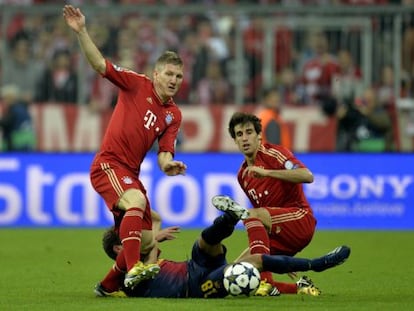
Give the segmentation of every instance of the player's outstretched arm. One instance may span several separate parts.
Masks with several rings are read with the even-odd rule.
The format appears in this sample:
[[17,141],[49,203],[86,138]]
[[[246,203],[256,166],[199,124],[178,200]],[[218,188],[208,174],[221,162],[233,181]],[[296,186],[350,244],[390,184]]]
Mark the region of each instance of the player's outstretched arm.
[[94,70],[101,74],[104,74],[106,70],[106,63],[104,58],[90,37],[87,31],[85,17],[82,13],[79,8],[75,8],[70,5],[65,5],[63,9],[63,16],[67,24],[77,35],[79,43],[83,53]]
[[158,212],[155,211],[151,209],[152,225],[152,231],[156,241],[158,242],[162,242],[168,240],[172,240],[176,238],[175,234],[180,232],[180,227],[178,226],[172,226],[162,229],[161,230],[162,225],[162,221],[161,217]]
[[266,169],[256,166],[249,166],[244,170],[243,174],[243,178],[247,175],[259,178],[264,177],[269,177],[278,179],[294,183],[312,183],[314,179],[312,173],[309,169],[305,168],[301,168],[286,170],[276,170]]

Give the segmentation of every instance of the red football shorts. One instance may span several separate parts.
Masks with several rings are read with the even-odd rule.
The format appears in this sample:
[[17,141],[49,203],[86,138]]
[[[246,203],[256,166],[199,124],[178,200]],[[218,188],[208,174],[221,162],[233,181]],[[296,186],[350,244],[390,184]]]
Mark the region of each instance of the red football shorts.
[[90,174],[90,178],[92,185],[96,191],[104,200],[107,206],[114,216],[115,224],[116,228],[118,226],[125,212],[117,208],[118,202],[123,193],[129,189],[139,189],[144,195],[147,203],[143,217],[142,230],[152,230],[152,222],[150,204],[146,193],[146,189],[136,176],[131,171],[124,168],[107,163],[94,164],[91,167]]
[[313,215],[312,211],[308,208],[286,207],[264,207],[270,214],[272,225],[271,232],[269,233],[270,243],[270,253],[275,255],[280,254],[293,256],[307,246],[312,239],[315,231],[316,224],[316,220]]

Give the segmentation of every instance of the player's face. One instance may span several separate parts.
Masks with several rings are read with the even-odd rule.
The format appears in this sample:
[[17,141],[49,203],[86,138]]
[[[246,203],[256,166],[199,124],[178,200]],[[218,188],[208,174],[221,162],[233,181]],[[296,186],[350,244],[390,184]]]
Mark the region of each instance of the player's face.
[[260,134],[257,133],[252,123],[248,123],[244,124],[239,124],[234,127],[235,133],[235,138],[234,140],[240,151],[245,155],[249,157],[253,156],[256,152],[259,146],[260,146],[261,138]]
[[163,66],[161,66],[155,69],[154,74],[154,86],[157,93],[160,97],[163,102],[174,96],[180,88],[183,80],[183,67],[181,66],[170,64],[166,64]]

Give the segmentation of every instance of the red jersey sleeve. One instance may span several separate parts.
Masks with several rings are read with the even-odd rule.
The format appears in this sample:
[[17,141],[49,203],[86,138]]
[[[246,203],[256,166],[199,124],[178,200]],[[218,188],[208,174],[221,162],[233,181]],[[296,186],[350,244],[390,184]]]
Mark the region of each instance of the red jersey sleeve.
[[174,155],[175,151],[176,140],[181,124],[182,116],[181,112],[175,104],[171,109],[166,112],[165,122],[169,124],[163,134],[159,137],[158,142],[159,148],[157,153],[164,152],[169,152]]
[[106,73],[102,76],[110,81],[115,85],[121,89],[125,90],[125,91],[139,88],[140,83],[140,79],[136,78],[146,78],[145,75],[139,74],[135,72],[118,66],[112,63],[108,60],[106,60]]
[[[288,169],[303,168],[307,168],[299,159],[298,160],[290,150],[281,145],[267,144],[267,142],[262,150],[276,160],[275,162],[270,161],[267,163],[274,163],[273,169]],[[272,164],[270,167],[272,168]]]

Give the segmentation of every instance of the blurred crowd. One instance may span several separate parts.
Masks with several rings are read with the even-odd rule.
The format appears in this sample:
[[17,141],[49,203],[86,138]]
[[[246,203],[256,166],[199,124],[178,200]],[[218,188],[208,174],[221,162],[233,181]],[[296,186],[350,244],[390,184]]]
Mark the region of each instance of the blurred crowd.
[[[225,15],[213,10],[200,14],[172,14],[156,17],[134,13],[118,15],[105,10],[87,17],[89,32],[104,55],[122,66],[151,76],[152,63],[162,50],[169,49],[179,52],[185,63],[185,81],[175,101],[181,105],[234,105],[237,87],[242,84],[241,105],[261,105],[263,90],[271,88],[277,93],[277,107],[317,105],[327,116],[338,118],[337,151],[390,151],[396,149],[394,125],[396,121],[395,100],[395,76],[392,53],[389,45],[393,27],[386,16],[371,16],[374,31],[381,34],[381,41],[374,41],[375,60],[371,85],[364,85],[361,57],[361,35],[359,29],[341,30],[316,27],[298,30],[290,27],[288,23],[274,32],[273,74],[270,86],[263,78],[264,55],[263,47],[266,43],[265,27],[268,16],[258,15],[240,16]],[[80,104],[89,106],[92,111],[100,112],[112,109],[116,101],[116,89],[107,81],[99,77],[84,64],[79,52],[76,38],[66,26],[60,14],[34,14],[16,13],[7,23],[0,37],[5,43],[0,62],[0,80],[3,111],[0,123],[9,150],[13,150],[11,120],[22,120],[29,117],[23,108],[10,109],[6,107],[27,107],[31,104],[50,102],[66,105]],[[87,1],[87,5],[132,4],[176,5],[181,4],[280,4],[287,5],[310,4],[346,4],[350,5],[397,4],[411,6],[414,1],[358,0],[338,1],[270,1],[238,1],[228,0],[206,1],[175,0],[155,1],[115,0]],[[403,18],[403,27],[401,35],[401,69],[398,96],[411,98],[414,73],[414,16],[408,12]],[[60,1],[34,0],[0,0],[0,4],[60,4]],[[236,32],[241,29],[241,45],[235,40]],[[78,0],[69,2],[75,5],[83,5],[86,1]],[[28,129],[27,120],[23,122],[24,133]],[[31,148],[26,143],[22,148]],[[279,16],[272,13],[271,18]]]

